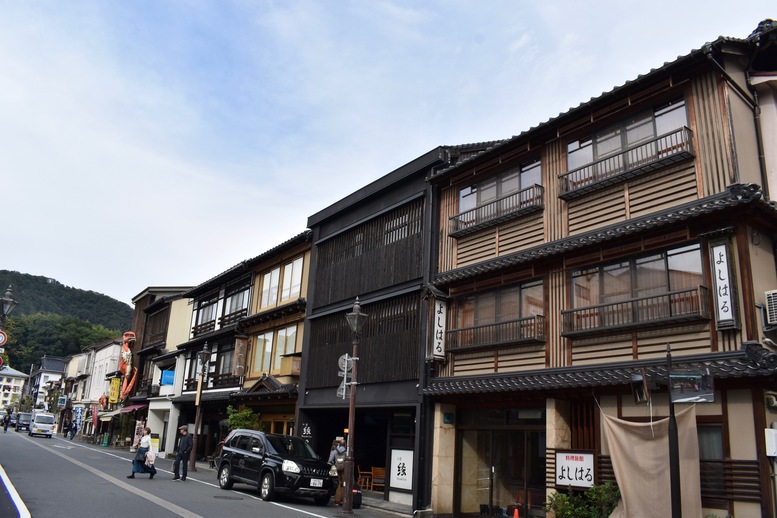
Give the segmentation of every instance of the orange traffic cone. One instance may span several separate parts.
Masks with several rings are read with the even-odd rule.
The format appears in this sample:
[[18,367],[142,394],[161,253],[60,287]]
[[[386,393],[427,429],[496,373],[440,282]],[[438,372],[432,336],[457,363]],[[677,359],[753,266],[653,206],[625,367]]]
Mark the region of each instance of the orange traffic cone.
[[518,509],[517,507],[514,509],[513,518],[520,518],[520,514]]

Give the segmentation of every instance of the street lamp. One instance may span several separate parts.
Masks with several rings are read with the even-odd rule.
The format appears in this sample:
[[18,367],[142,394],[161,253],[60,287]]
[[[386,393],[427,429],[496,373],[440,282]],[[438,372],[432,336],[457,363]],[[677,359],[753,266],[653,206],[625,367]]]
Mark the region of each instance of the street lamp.
[[202,386],[204,382],[204,377],[207,373],[208,363],[210,359],[210,350],[206,341],[201,351],[197,353],[197,357],[201,366],[198,378],[196,398],[195,404],[196,408],[196,413],[195,424],[193,434],[192,452],[189,461],[189,470],[196,472],[196,464],[198,435],[201,419],[201,402]]
[[360,331],[367,317],[361,310],[358,297],[357,297],[351,313],[347,313],[346,318],[352,333],[352,356],[351,375],[349,399],[349,412],[345,467],[344,471],[345,483],[345,492],[342,510],[342,514],[349,515],[353,514],[352,508],[353,500],[354,462],[353,454],[354,450],[356,392],[357,380],[357,373],[358,351],[360,335]]
[[17,306],[18,302],[13,299],[12,294],[12,288],[10,284],[6,291],[4,296],[0,300],[0,327],[4,327],[6,323],[7,317],[15,308]]

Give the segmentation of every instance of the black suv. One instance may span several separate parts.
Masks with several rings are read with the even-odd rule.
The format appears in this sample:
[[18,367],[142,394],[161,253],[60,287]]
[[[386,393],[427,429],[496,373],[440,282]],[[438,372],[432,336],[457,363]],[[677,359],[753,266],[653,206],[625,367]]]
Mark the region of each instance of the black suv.
[[245,429],[237,429],[230,432],[224,442],[217,463],[219,486],[223,489],[230,489],[234,482],[246,483],[258,487],[262,499],[266,501],[272,500],[276,494],[294,495],[312,497],[317,504],[326,505],[336,490],[338,481],[336,468],[318,456],[306,441],[298,437],[275,434],[267,434],[260,431]]

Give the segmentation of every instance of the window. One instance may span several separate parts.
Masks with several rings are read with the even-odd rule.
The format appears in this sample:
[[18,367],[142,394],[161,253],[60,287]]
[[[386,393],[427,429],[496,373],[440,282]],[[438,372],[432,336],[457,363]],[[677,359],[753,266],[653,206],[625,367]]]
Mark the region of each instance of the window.
[[[657,107],[650,111],[640,113],[626,119],[617,124],[585,137],[568,143],[567,148],[568,171],[572,171],[601,160],[597,165],[597,174],[615,173],[624,168],[622,151],[632,149],[625,157],[631,166],[647,161],[655,160],[657,153],[665,152],[670,140],[659,139],[649,146],[649,150],[634,148],[680,129],[688,125],[684,99],[679,99]],[[579,182],[584,180],[574,178]]]
[[273,339],[274,333],[271,331],[262,334],[257,337],[253,353],[252,370],[252,374],[257,376],[270,372],[271,359],[272,355]]
[[573,306],[578,308],[648,297],[674,291],[694,288],[703,284],[702,261],[699,244],[693,244],[612,263],[576,270],[572,274]]
[[571,275],[572,303],[574,309],[562,311],[564,336],[606,329],[621,329],[625,326],[632,326],[663,322],[667,320],[708,318],[707,288],[703,286],[703,265],[699,243],[634,257],[610,263],[574,270]]
[[456,301],[455,312],[455,328],[450,330],[447,335],[448,345],[451,350],[460,347],[477,346],[532,340],[544,340],[544,323],[537,320],[544,314],[543,285],[541,281],[533,281],[521,284],[462,297]]
[[218,351],[216,374],[222,376],[231,376],[232,372],[234,352],[234,344]]
[[303,258],[300,257],[289,263],[284,266],[283,277],[283,284],[281,294],[281,301],[285,301],[299,296],[301,292],[303,262]]
[[272,307],[276,305],[299,297],[301,293],[304,259],[300,256],[283,265],[272,269],[262,275],[262,288],[260,302],[260,308]]
[[532,186],[542,184],[541,171],[541,164],[539,160],[535,160],[523,164],[517,168],[468,186],[461,189],[459,193],[459,213],[463,213]]
[[215,294],[210,297],[199,300],[198,305],[196,321],[196,325],[201,325],[210,322],[215,321],[216,317],[216,311],[218,299],[218,294]]
[[224,316],[234,314],[248,308],[250,289],[250,284],[245,283],[229,288],[226,292],[224,311]]
[[262,285],[261,308],[276,304],[278,295],[280,272],[280,268],[276,268],[271,271],[264,274],[262,278]]
[[282,360],[283,356],[295,353],[297,348],[297,324],[287,327],[263,333],[257,337],[254,349],[251,370],[252,376],[259,376],[266,373],[270,373],[275,374],[280,372],[282,367]]

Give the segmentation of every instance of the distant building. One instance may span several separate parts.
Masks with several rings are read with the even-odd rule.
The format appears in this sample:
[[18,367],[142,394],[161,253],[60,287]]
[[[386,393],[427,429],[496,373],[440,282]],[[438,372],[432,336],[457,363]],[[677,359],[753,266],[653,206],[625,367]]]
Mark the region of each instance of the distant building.
[[13,408],[14,412],[18,407],[18,403],[21,397],[24,385],[29,376],[4,364],[0,369],[0,408],[8,410]]

